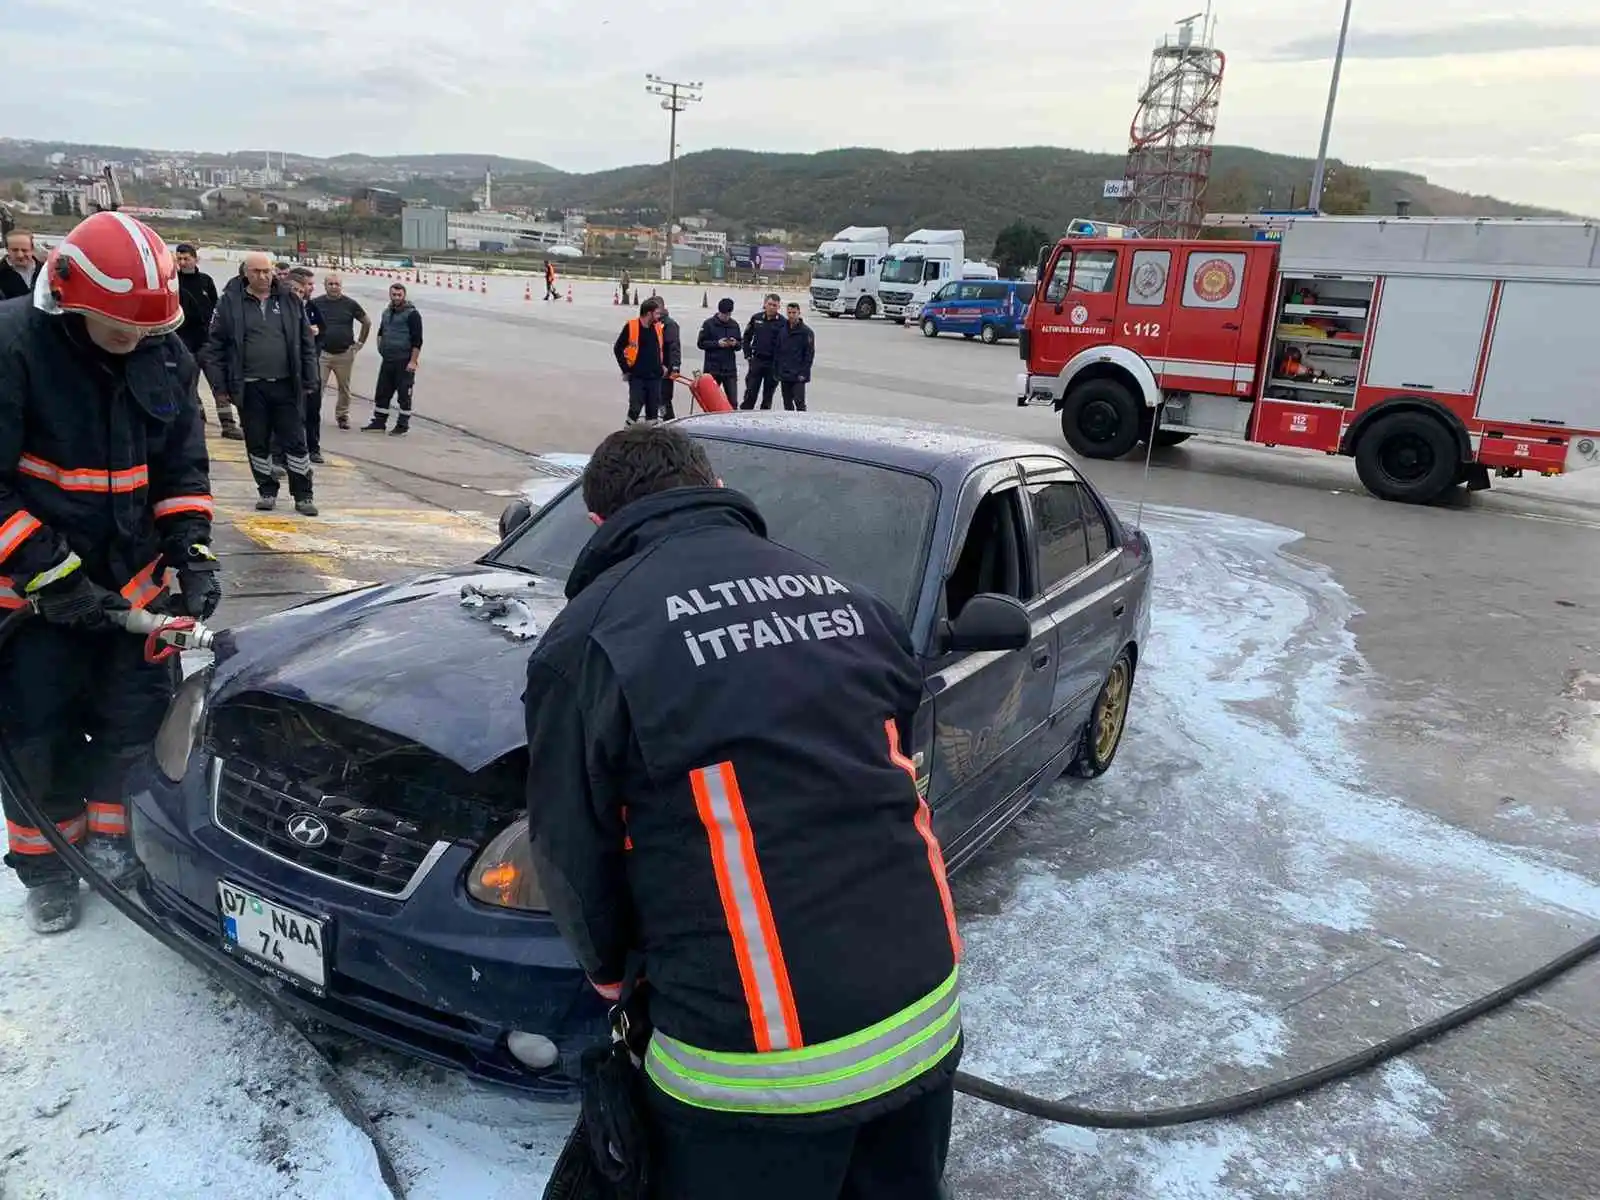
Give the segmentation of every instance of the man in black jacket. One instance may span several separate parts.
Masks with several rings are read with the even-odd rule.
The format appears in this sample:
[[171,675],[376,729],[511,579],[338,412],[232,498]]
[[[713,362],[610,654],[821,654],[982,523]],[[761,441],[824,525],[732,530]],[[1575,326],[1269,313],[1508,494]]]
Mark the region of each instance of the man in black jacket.
[[662,299],[659,313],[662,334],[665,374],[662,391],[661,415],[663,420],[675,419],[673,404],[676,382],[681,375],[682,357],[682,338],[680,325],[670,314],[666,301]]
[[33,236],[28,230],[12,229],[5,236],[5,259],[0,265],[0,299],[11,299],[31,294],[37,271],[42,264],[36,255]]
[[814,332],[804,323],[799,303],[791,302],[787,307],[787,319],[780,331],[775,367],[781,388],[784,408],[789,411],[806,411],[806,386],[809,382],[815,353]]
[[955,1069],[961,1052],[956,924],[940,851],[906,741],[924,684],[901,617],[890,606],[802,555],[766,540],[764,520],[746,497],[718,485],[703,448],[679,429],[636,427],[608,436],[585,467],[582,496],[598,526],[565,584],[569,601],[530,659],[525,704],[531,770],[528,783],[531,854],[552,913],[597,992],[612,1000],[641,979],[653,1033],[645,1056],[657,1195],[672,1200],[821,1200],[839,1197],[935,1200],[948,1146]]
[[755,409],[757,394],[761,392],[761,409],[770,410],[778,384],[775,363],[780,332],[785,321],[779,312],[780,296],[769,293],[765,298],[762,311],[753,315],[744,332],[743,350],[747,365],[747,381],[741,410]]
[[[129,767],[147,753],[173,694],[173,665],[145,663],[142,641],[117,626],[128,609],[160,609],[206,619],[215,609],[222,593],[210,544],[213,503],[193,358],[172,331],[182,319],[172,257],[154,231],[120,213],[106,212],[82,221],[45,264],[50,288],[0,304],[0,616],[36,611],[0,649],[0,733],[44,816],[112,879],[134,867],[122,782]],[[77,923],[81,900],[77,878],[57,857],[41,832],[8,794],[3,798],[10,851],[5,859],[26,889],[26,920],[37,933],[62,932]],[[167,592],[173,572],[182,594]]]
[[270,511],[275,507],[279,486],[273,471],[272,446],[274,439],[285,457],[289,486],[298,513],[314,517],[318,512],[313,498],[312,469],[306,445],[304,406],[307,395],[318,387],[313,337],[303,304],[292,285],[275,280],[271,258],[263,252],[252,252],[245,257],[243,275],[229,281],[220,297],[201,362],[219,404],[239,400],[249,462],[258,490],[257,510]]
[[735,306],[732,298],[724,298],[719,303],[717,313],[703,322],[697,341],[698,348],[704,352],[704,373],[712,376],[716,380],[731,404],[737,400],[737,358],[743,340],[739,324],[731,317]]
[[[198,362],[204,349],[219,297],[213,278],[199,269],[196,246],[183,242],[176,247],[175,258],[178,268],[179,294],[184,318],[177,335]],[[244,440],[232,404],[213,400],[217,407],[221,437],[230,440]],[[206,415],[202,406],[202,419]]]

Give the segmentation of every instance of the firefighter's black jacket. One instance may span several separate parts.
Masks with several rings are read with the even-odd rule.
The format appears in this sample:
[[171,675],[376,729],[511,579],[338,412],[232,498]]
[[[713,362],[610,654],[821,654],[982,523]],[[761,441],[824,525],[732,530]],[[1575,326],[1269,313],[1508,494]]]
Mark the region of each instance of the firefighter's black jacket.
[[763,519],[746,497],[723,488],[686,488],[657,493],[629,504],[597,530],[566,583],[569,602],[530,659],[525,699],[530,751],[529,804],[536,868],[557,922],[602,993],[621,981],[630,947],[642,950],[655,1028],[703,1049],[739,1052],[758,1050],[723,886],[729,866],[714,856],[701,770],[709,768],[740,798],[805,1045],[855,1034],[917,1001],[950,977],[957,955],[940,854],[903,753],[923,681],[902,620],[890,606],[814,561],[766,539]]
[[208,459],[196,390],[197,371],[193,359],[175,334],[149,338],[128,356],[107,355],[91,344],[80,316],[41,313],[27,297],[0,303],[0,578],[0,608],[8,596],[76,552],[92,581],[145,603],[149,596],[124,591],[163,554],[176,567],[190,544],[210,542],[212,506]]

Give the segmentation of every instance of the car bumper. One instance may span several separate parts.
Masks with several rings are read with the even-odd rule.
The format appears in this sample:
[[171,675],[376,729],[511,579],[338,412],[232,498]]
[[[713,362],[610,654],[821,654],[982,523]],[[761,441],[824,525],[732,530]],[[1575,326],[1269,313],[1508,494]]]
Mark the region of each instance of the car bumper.
[[[404,901],[375,895],[284,863],[216,826],[212,818],[211,776],[205,756],[196,753],[183,783],[171,784],[148,760],[129,776],[128,798],[135,849],[147,872],[142,891],[146,905],[163,926],[227,969],[259,978],[291,1009],[391,1049],[462,1070],[489,1082],[555,1095],[569,1095],[578,1077],[578,1058],[584,1048],[607,1040],[606,1005],[589,986],[549,917],[483,906],[466,895],[463,880],[471,851],[451,846]],[[286,908],[326,921],[326,982],[321,996],[262,970],[254,961],[224,949],[216,893],[219,878]],[[519,1030],[548,1037],[559,1051],[554,1065],[542,1071],[523,1066],[507,1049],[507,1036]]]
[[811,301],[811,307],[813,311],[828,314],[841,314],[853,311],[853,303],[840,298],[824,300],[813,297]]

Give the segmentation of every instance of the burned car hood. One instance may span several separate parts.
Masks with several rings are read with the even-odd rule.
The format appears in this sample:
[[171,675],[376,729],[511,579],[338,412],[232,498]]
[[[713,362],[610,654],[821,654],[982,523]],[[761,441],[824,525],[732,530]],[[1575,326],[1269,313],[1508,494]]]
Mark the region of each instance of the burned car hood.
[[253,691],[308,703],[418,743],[473,772],[526,743],[523,707],[527,660],[542,634],[566,603],[561,582],[479,564],[329,597],[232,628],[219,651],[211,691],[213,706]]

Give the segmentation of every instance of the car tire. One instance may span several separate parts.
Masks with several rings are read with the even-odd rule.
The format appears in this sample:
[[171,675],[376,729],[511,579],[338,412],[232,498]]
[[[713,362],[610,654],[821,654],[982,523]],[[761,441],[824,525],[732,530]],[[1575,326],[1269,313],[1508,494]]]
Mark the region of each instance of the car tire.
[[1116,459],[1128,454],[1140,440],[1140,409],[1130,390],[1114,379],[1102,378],[1076,384],[1065,396],[1061,410],[1063,435],[1068,443],[1077,453],[1091,459]]
[[1081,732],[1078,750],[1067,771],[1070,776],[1087,779],[1102,776],[1112,765],[1124,734],[1135,675],[1135,666],[1131,651],[1125,647],[1114,662],[1097,696],[1088,722]]
[[1461,464],[1459,448],[1451,431],[1437,417],[1418,411],[1400,411],[1381,418],[1362,434],[1355,454],[1358,477],[1369,492],[1381,499],[1412,504],[1428,504],[1456,485]]
[[935,321],[931,318],[927,318],[921,324],[921,330],[924,336],[930,338],[934,338],[938,336],[939,330]]
[[854,319],[859,320],[868,320],[876,314],[876,302],[870,297],[862,297],[854,308]]
[[983,343],[991,345],[998,343],[1000,339],[999,333],[996,327],[991,324],[985,323],[981,328],[979,336]]

